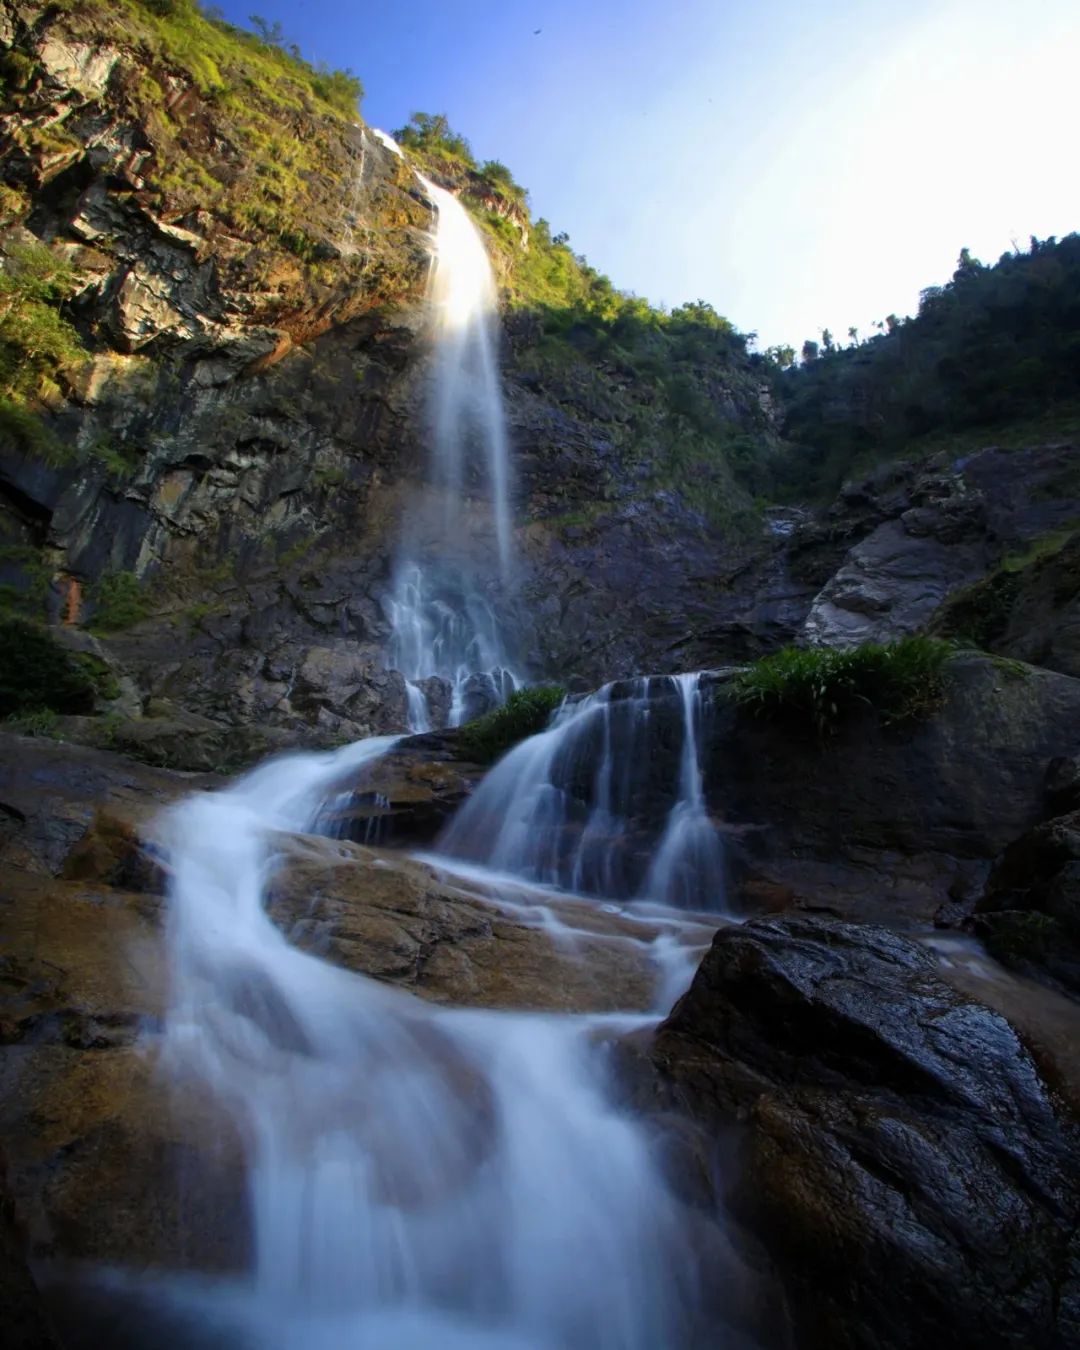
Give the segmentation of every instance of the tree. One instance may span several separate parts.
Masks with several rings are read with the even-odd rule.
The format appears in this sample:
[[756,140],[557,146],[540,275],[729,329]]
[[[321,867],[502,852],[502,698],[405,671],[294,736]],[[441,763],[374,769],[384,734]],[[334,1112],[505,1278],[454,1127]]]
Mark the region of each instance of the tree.
[[393,132],[394,139],[407,148],[433,154],[448,156],[462,160],[470,167],[476,167],[469,143],[465,138],[452,130],[446,115],[413,112],[408,125]]
[[815,340],[807,339],[803,344],[801,353],[803,363],[809,363],[816,361],[819,355],[819,345]]
[[859,341],[859,332],[856,326],[850,326],[847,331],[847,334],[853,346],[857,346]]

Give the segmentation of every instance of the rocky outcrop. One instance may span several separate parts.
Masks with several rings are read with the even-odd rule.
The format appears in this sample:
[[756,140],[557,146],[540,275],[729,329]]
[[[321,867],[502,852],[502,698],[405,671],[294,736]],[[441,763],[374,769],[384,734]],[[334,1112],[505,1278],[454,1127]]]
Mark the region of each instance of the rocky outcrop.
[[746,910],[799,906],[887,924],[957,922],[973,909],[994,860],[1012,841],[1046,817],[1045,774],[1052,759],[1076,753],[1080,724],[1080,681],[1046,671],[967,654],[948,663],[945,701],[933,714],[892,728],[869,709],[823,744],[811,732],[734,713],[718,687],[709,737],[706,788],[712,810],[729,834]]
[[[822,527],[854,510],[875,523],[869,533],[853,545],[840,567],[816,596],[805,621],[804,637],[810,643],[841,646],[892,639],[925,630],[946,605],[960,603],[965,589],[973,587],[1002,562],[1071,524],[1080,511],[1072,464],[1077,451],[1074,445],[1052,445],[1012,451],[989,449],[953,462],[941,456],[921,470],[905,465],[887,467],[869,480],[847,486]],[[1034,639],[1028,651],[1053,647]],[[1014,654],[1021,655],[1022,641],[1017,634]]]
[[734,1128],[739,1141],[737,1173],[723,1187],[734,1213],[764,1242],[786,1282],[800,1350],[909,1350],[946,1343],[963,1350],[1062,1350],[1080,1335],[1077,1237],[1080,1199],[1075,1168],[1076,1126],[1043,1082],[1030,1055],[1006,1019],[944,984],[925,950],[891,932],[806,917],[754,922],[719,932],[690,989],[657,1033],[650,1053],[658,1076],[654,1099],[687,1113],[700,1129],[700,1156],[716,1158]]

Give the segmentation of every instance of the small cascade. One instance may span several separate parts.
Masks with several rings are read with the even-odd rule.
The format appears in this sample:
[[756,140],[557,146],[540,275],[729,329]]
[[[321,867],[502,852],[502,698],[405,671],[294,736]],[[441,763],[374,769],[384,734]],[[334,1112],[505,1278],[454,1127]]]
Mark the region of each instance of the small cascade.
[[444,1009],[309,956],[292,947],[264,913],[264,891],[273,870],[274,831],[310,829],[339,783],[389,749],[394,738],[379,738],[330,754],[293,756],[267,763],[222,792],[197,794],[169,815],[171,1000],[166,1019],[163,1064],[177,1084],[212,1090],[246,1142],[254,1264],[248,1276],[163,1281],[156,1299],[193,1330],[190,1344],[232,1344],[260,1350],[385,1350],[597,1350],[652,1350],[700,1343],[691,1333],[700,1297],[686,1218],[652,1158],[648,1131],[607,1098],[597,1018]]
[[[438,841],[440,851],[533,881],[580,893],[619,900],[647,899],[684,908],[722,911],[725,901],[724,847],[706,810],[700,757],[702,706],[700,674],[671,677],[649,677],[613,683],[580,701],[565,703],[549,729],[517,746],[490,772]],[[657,835],[658,803],[666,823]],[[679,744],[677,771],[672,772],[674,744]]]
[[724,891],[725,860],[721,840],[707,813],[699,748],[699,725],[701,717],[700,677],[700,673],[675,676],[683,706],[683,743],[681,752],[678,797],[669,814],[665,829],[641,890],[641,897],[679,908],[700,908],[704,887],[716,888],[717,903],[710,907],[721,907]]
[[[392,629],[386,655],[387,666],[401,671],[409,686],[409,730],[420,731],[439,725],[421,682],[436,677],[451,685],[449,725],[456,725],[501,700],[520,683],[492,610],[492,587],[504,595],[513,578],[510,460],[498,362],[497,287],[482,237],[461,202],[450,192],[417,173],[418,180],[436,212],[429,300],[432,316],[432,379],[429,412],[431,451],[427,490],[416,494],[407,511],[392,589],[384,604]],[[488,518],[493,528],[493,547],[479,542]],[[380,132],[379,141],[400,155],[400,148]],[[481,497],[488,509],[478,513],[474,504]]]

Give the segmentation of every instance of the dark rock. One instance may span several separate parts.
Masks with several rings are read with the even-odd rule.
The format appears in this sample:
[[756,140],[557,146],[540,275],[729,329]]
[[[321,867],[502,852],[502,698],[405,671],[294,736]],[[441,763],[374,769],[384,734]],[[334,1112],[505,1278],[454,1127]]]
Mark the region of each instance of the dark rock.
[[976,908],[972,926],[1002,963],[1048,979],[1075,995],[1080,996],[1080,810],[1040,824],[1009,845],[995,865]]
[[1077,1239],[1080,1210],[1076,1128],[1044,1084],[1030,1056],[1007,1020],[943,983],[924,949],[887,930],[807,917],[756,921],[718,933],[690,988],[657,1032],[653,1049],[661,1102],[678,1104],[713,1139],[741,1124],[739,1175],[726,1193],[738,1218],[764,1242],[786,1282],[801,1350],[913,1350],[946,1343],[960,1350],[1063,1350],[1080,1336],[1080,1286]]
[[[0,1186],[0,1307],[2,1311],[5,1347],[9,1350],[60,1350],[60,1344],[54,1333],[40,1293],[27,1264],[25,1239],[18,1223],[13,1203],[4,1189]],[[3,1159],[0,1154],[0,1177],[4,1176]]]
[[1063,814],[1080,808],[1080,755],[1056,756],[1047,767],[1045,786],[1047,804],[1051,814]]
[[880,922],[931,921],[944,904],[952,906],[955,919],[979,899],[992,861],[1021,834],[1045,817],[1045,771],[1050,760],[1074,749],[1080,737],[1080,681],[1034,668],[1011,667],[984,657],[964,655],[948,663],[945,703],[930,716],[896,727],[883,726],[870,710],[822,745],[811,733],[734,713],[717,687],[707,751],[706,789],[712,813],[729,828],[732,849],[749,881],[790,889],[795,903]]

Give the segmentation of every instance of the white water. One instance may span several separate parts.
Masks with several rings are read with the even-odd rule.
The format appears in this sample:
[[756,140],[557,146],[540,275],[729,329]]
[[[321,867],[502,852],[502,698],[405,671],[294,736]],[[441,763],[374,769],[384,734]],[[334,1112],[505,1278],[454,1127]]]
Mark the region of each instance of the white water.
[[172,870],[169,939],[173,963],[164,1063],[181,1086],[190,1079],[209,1087],[232,1115],[247,1146],[255,1257],[250,1279],[172,1286],[169,1299],[254,1350],[662,1350],[683,1344],[696,1306],[695,1259],[680,1235],[685,1221],[654,1167],[645,1130],[606,1099],[597,1019],[442,1010],[291,948],[264,913],[264,893],[274,867],[274,831],[308,828],[338,782],[389,748],[394,739],[381,737],[328,755],[297,755],[268,763],[221,793],[196,795],[171,811],[167,840]]
[[[480,232],[455,194],[416,174],[436,213],[429,301],[432,314],[432,363],[430,496],[405,519],[402,546],[386,608],[392,631],[386,662],[403,673],[409,685],[409,730],[431,729],[432,706],[417,682],[436,676],[451,683],[453,726],[467,716],[466,684],[471,676],[486,675],[491,693],[500,703],[519,681],[509,674],[511,665],[487,597],[485,583],[497,582],[505,592],[512,569],[512,527],[510,503],[510,459],[497,356],[497,291],[491,265]],[[494,534],[494,552],[475,548],[476,514],[468,509],[468,500],[479,496],[488,503]],[[383,136],[382,141],[399,154],[401,150]]]
[[455,585],[436,569],[434,576],[417,564],[404,564],[399,569],[396,584],[385,605],[393,630],[387,652],[387,663],[406,677],[410,731],[416,733],[433,729],[429,699],[418,683],[434,676],[446,682],[450,699],[449,715],[443,723],[454,727],[502,702],[521,684],[520,678],[506,663],[504,644],[496,615],[485,597],[458,578]]
[[[441,851],[540,883],[580,893],[623,900],[647,899],[682,908],[723,911],[725,903],[724,846],[706,812],[699,758],[699,727],[702,707],[700,674],[616,681],[580,702],[564,704],[548,730],[518,745],[493,768],[438,841]],[[671,757],[664,745],[676,726],[682,739],[676,780],[662,770]],[[670,802],[666,825],[659,840],[649,833],[648,821],[665,794]]]

